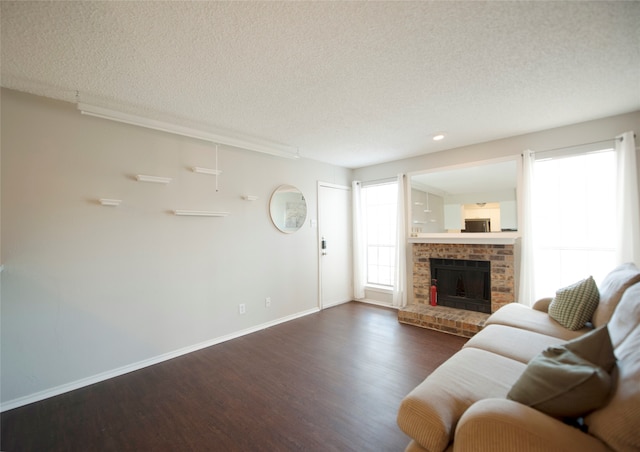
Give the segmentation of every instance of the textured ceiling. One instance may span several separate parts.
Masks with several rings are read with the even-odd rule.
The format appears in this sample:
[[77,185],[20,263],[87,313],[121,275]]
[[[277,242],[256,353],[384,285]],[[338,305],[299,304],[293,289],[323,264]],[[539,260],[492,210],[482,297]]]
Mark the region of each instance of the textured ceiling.
[[[603,117],[640,110],[640,2],[136,2],[1,2],[1,86],[64,100],[92,102],[155,118],[261,138],[298,148],[301,156],[353,168]],[[444,130],[448,138],[435,144],[430,135]]]

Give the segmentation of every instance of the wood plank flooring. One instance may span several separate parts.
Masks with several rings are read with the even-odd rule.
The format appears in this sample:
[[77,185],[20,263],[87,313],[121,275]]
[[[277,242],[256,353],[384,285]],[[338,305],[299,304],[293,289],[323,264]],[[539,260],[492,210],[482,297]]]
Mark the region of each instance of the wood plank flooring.
[[6,412],[1,414],[0,449],[7,452],[32,451],[404,451],[409,439],[396,426],[396,414],[401,399],[430,373],[463,345],[467,339],[398,323],[396,310],[352,302],[292,321],[75,391]]

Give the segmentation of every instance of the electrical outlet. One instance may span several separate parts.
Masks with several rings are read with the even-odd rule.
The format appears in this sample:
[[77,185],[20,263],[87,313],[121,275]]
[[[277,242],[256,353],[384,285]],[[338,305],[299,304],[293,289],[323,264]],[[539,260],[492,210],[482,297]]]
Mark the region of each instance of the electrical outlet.
[[271,308],[271,297],[266,297],[265,302],[265,307],[269,308],[270,306]]
[[246,312],[246,306],[243,302],[242,304],[239,304],[239,314],[245,314]]

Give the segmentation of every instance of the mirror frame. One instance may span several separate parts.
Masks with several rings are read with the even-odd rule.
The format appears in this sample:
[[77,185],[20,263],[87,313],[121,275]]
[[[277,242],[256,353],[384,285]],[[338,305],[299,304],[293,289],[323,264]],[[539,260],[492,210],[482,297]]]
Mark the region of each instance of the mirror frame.
[[[299,230],[305,223],[308,211],[308,207],[304,193],[294,185],[284,184],[277,187],[273,192],[270,198],[269,205],[269,211],[271,220],[274,226],[280,231],[287,234],[293,233]],[[286,198],[296,197],[300,196],[299,200]],[[287,205],[293,203],[298,205]],[[295,222],[290,226],[286,224],[292,224],[291,222]]]

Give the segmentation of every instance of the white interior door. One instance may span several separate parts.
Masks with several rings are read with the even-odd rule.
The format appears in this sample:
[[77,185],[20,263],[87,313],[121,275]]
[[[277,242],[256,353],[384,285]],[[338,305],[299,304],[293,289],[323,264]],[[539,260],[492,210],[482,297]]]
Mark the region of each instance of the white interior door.
[[352,266],[351,189],[348,187],[319,182],[318,187],[318,237],[320,261],[319,266],[320,292],[319,297],[321,309],[346,302],[351,301],[353,297]]

